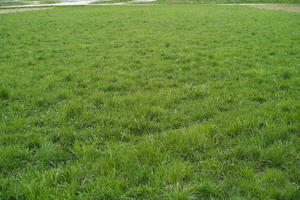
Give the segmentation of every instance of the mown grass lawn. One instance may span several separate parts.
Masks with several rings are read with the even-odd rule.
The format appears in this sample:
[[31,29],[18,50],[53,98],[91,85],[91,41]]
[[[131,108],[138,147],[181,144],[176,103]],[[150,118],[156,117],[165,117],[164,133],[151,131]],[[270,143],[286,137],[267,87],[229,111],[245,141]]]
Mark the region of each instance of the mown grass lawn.
[[127,6],[63,7],[50,10],[1,14],[0,22],[0,200],[131,200],[254,199],[300,199],[299,113],[300,65],[300,13],[267,10],[238,6],[225,6],[150,5],[146,6]]
[[300,0],[158,0],[154,3],[164,3],[173,4],[171,3],[180,4],[190,4],[188,3],[195,4],[236,4],[246,4],[250,3],[259,4],[261,3],[266,4],[300,4]]

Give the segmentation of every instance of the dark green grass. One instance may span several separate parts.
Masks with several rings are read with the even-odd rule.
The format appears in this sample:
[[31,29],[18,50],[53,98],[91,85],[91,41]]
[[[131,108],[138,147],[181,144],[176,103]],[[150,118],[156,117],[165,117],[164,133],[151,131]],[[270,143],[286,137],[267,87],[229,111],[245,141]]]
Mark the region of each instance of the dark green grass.
[[0,200],[44,200],[48,199],[75,200],[138,200],[245,199],[300,199],[299,117],[300,14],[235,6],[157,6],[93,7],[66,7],[43,11],[3,14],[0,17]]

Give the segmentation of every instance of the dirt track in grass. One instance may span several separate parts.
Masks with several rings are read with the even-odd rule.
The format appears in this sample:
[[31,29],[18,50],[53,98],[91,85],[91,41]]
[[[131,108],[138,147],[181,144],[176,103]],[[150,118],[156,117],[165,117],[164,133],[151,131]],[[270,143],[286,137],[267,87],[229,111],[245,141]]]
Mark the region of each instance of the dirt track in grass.
[[51,9],[54,7],[49,7],[47,8],[27,8],[11,9],[2,9],[0,10],[0,14],[15,12],[23,12],[27,11],[42,10],[46,10]]
[[250,4],[247,6],[253,7],[266,9],[271,10],[279,10],[291,12],[300,12],[300,4],[256,4],[250,5]]

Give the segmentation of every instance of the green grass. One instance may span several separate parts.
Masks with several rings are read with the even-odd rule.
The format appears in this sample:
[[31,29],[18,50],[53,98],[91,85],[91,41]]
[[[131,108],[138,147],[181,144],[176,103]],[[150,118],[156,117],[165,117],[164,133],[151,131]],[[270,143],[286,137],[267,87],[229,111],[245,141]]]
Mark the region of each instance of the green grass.
[[[292,4],[290,3],[295,4],[300,3],[300,0],[158,0],[154,2],[141,2],[145,4],[149,3],[151,4],[155,3],[172,4],[216,4],[237,3],[276,3],[283,4],[281,3]],[[11,1],[9,0],[0,0],[0,6],[4,6],[25,5],[30,4],[32,3],[28,0]],[[105,1],[99,1],[93,2],[93,4],[112,3],[116,3],[129,2],[132,0],[109,0]],[[61,1],[53,0],[40,0],[39,3],[43,4],[47,4],[58,3]]]
[[94,4],[99,4],[114,3],[126,3],[131,1],[133,0],[106,0],[104,1],[98,1],[91,3]]
[[117,7],[113,6],[63,7],[42,11],[0,14],[0,199],[7,200],[136,200],[249,199],[283,199],[300,200],[299,114],[300,20],[300,14],[236,6],[149,5]]
[[0,6],[8,6],[23,5],[27,5],[28,3],[27,2],[15,1],[4,1],[0,0]]
[[299,4],[300,2],[300,0],[159,0],[155,3],[166,3],[171,4],[169,3],[181,4],[185,4],[189,3],[194,4],[222,4],[243,3],[268,3],[283,4],[281,3],[290,4]]

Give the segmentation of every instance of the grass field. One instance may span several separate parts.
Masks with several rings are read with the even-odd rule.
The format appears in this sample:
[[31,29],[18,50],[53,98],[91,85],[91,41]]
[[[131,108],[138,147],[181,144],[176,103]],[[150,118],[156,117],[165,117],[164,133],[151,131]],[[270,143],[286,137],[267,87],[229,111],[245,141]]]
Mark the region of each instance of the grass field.
[[[223,4],[242,3],[262,3],[273,4],[271,3],[280,4],[300,4],[300,0],[158,0],[154,2],[147,2],[153,4],[153,3],[172,4]],[[32,4],[33,1],[29,0],[0,0],[0,6],[6,6],[25,5]],[[113,3],[126,2],[134,1],[132,0],[102,0],[98,1],[92,2],[92,4]],[[41,4],[50,4],[62,2],[65,2],[65,0],[39,0],[38,2]]]
[[0,6],[11,6],[22,5],[26,5],[27,3],[26,2],[18,1],[4,1],[0,0]]
[[164,3],[173,4],[171,3],[180,4],[190,4],[188,3],[195,4],[225,4],[242,3],[266,3],[271,4],[269,3],[282,4],[286,3],[291,4],[289,3],[296,4],[300,4],[300,0],[158,0],[157,3]]
[[114,6],[64,7],[41,11],[1,14],[0,21],[0,200],[148,200],[241,199],[275,199],[296,200],[300,199],[299,91],[300,87],[300,13],[272,11],[240,6],[160,5],[150,6]]

